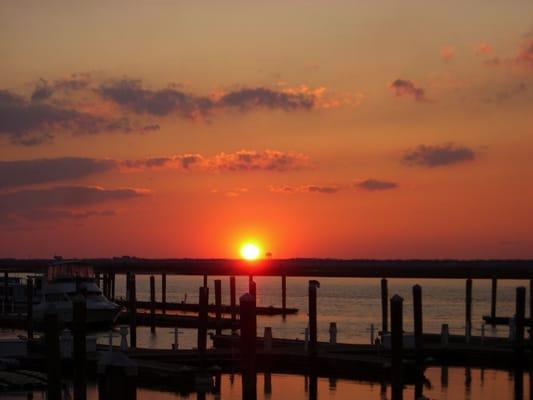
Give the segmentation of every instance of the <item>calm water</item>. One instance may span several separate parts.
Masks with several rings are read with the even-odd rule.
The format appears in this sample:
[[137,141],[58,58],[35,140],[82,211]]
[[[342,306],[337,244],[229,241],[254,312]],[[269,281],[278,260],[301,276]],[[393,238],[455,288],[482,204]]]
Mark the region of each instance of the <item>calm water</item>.
[[[328,341],[329,322],[336,322],[338,327],[338,342],[368,343],[370,335],[369,328],[372,323],[379,329],[381,317],[380,304],[380,283],[378,279],[355,279],[321,278],[318,293],[318,330],[319,340]],[[412,308],[411,289],[414,284],[419,284],[423,287],[424,331],[438,333],[443,322],[449,324],[452,333],[464,333],[464,304],[465,282],[461,280],[391,280],[389,282],[389,295],[398,294],[404,298],[404,327],[408,332],[412,328]],[[515,387],[513,375],[506,371],[454,368],[444,369],[432,368],[425,371],[428,382],[424,389],[424,395],[432,399],[506,399],[521,398]],[[284,319],[280,316],[258,316],[258,335],[262,334],[264,327],[271,327],[274,337],[293,338],[303,338],[303,331],[307,324],[307,297],[308,279],[298,278],[287,278],[287,306],[299,308],[299,314]],[[318,378],[318,399],[390,399],[390,388],[383,389],[379,383]],[[272,387],[270,395],[264,391],[264,375],[260,374],[257,383],[259,399],[309,399],[306,378],[302,376],[275,374],[271,376]],[[167,277],[167,301],[172,302],[182,301],[187,295],[187,302],[197,303],[198,289],[203,283],[202,277]],[[483,315],[488,314],[490,307],[490,281],[474,281],[473,298],[473,319],[474,334],[479,334]],[[258,306],[281,305],[281,278],[256,277]],[[499,281],[497,315],[510,316],[514,313],[515,287],[522,285],[527,286],[527,281]],[[155,335],[150,334],[149,328],[140,327],[138,331],[138,347],[170,348],[173,341],[173,330],[159,327]],[[221,394],[206,394],[206,399],[241,399],[240,376],[222,375],[221,380]],[[139,389],[138,398],[163,400],[196,398],[197,394],[187,395]],[[180,348],[191,348],[196,346],[196,330],[180,329]],[[137,290],[139,300],[149,300],[148,277],[138,277]],[[486,327],[486,335],[508,336],[508,328],[504,326],[496,328]],[[237,278],[237,296],[246,293],[248,286],[248,277]],[[229,278],[221,277],[223,284],[223,302],[229,305]],[[124,294],[124,279],[117,278],[117,298]],[[404,395],[406,399],[414,399],[414,387],[406,386]],[[210,303],[214,301],[214,277],[209,280],[210,292]],[[526,395],[529,395],[529,375],[525,374],[523,379]],[[0,396],[7,399],[27,398],[24,394]],[[102,333],[99,338],[100,343],[107,343],[106,333]],[[96,399],[96,390],[93,386],[89,398]],[[160,298],[160,280],[156,280],[158,298]],[[34,393],[35,400],[43,398],[42,393]]]

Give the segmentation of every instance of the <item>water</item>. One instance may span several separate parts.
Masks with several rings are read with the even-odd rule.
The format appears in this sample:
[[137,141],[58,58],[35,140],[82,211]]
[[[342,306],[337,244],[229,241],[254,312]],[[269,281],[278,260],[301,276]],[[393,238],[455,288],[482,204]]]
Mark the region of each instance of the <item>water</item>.
[[[321,278],[318,293],[318,340],[327,341],[329,336],[329,322],[336,322],[338,329],[338,341],[350,343],[369,343],[371,323],[379,330],[381,318],[380,279],[330,278]],[[507,371],[472,369],[451,367],[446,369],[430,367],[425,374],[428,381],[424,388],[424,395],[431,399],[469,399],[473,400],[490,399],[522,399],[520,387],[529,388],[529,374],[523,376],[523,385],[515,385],[515,378]],[[419,283],[423,289],[424,331],[438,333],[443,322],[449,324],[452,333],[464,334],[464,310],[465,280],[389,279],[389,295],[400,294],[404,299],[404,327],[406,331],[412,330],[412,285]],[[274,337],[303,339],[303,330],[307,325],[308,278],[287,278],[287,306],[300,309],[298,315],[288,315],[285,320],[280,316],[258,316],[258,335],[262,334],[264,327],[271,327]],[[380,400],[390,398],[390,388],[376,383],[338,379],[317,378],[317,398],[338,400],[351,398]],[[295,375],[271,374],[271,394],[264,392],[264,374],[258,374],[258,399],[311,399],[307,378]],[[167,280],[167,302],[180,302],[187,294],[187,302],[195,304],[198,300],[198,289],[203,283],[203,277],[169,276]],[[474,280],[472,317],[474,334],[479,334],[483,315],[488,314],[490,309],[490,281]],[[256,277],[257,289],[257,304],[263,306],[281,306],[281,279],[277,277]],[[497,316],[510,316],[515,312],[515,287],[528,285],[527,281],[498,281]],[[159,327],[153,336],[147,327],[138,327],[138,347],[170,348],[174,338],[172,329]],[[205,393],[205,399],[241,399],[240,375],[223,374],[221,378],[221,394]],[[155,399],[159,400],[203,398],[204,395],[171,393],[139,388],[138,399]],[[191,329],[180,329],[180,348],[191,348],[196,346],[196,331]],[[229,277],[210,277],[209,282],[211,304],[214,300],[214,279],[223,279],[223,304],[229,304]],[[137,294],[139,300],[149,300],[149,277],[137,276]],[[494,327],[486,326],[486,334],[490,336],[508,336],[508,328],[504,326]],[[237,297],[248,290],[248,277],[237,278]],[[117,277],[116,292],[118,297],[124,295],[124,277]],[[0,394],[1,399],[18,399],[27,398],[25,394]],[[405,386],[404,399],[414,399],[414,387]],[[98,399],[94,385],[89,388],[89,399]],[[157,298],[160,298],[160,279],[156,279]],[[107,343],[106,333],[102,333],[99,338],[100,343]],[[44,399],[43,393],[34,392],[33,399]],[[113,342],[118,345],[120,339],[116,338]]]

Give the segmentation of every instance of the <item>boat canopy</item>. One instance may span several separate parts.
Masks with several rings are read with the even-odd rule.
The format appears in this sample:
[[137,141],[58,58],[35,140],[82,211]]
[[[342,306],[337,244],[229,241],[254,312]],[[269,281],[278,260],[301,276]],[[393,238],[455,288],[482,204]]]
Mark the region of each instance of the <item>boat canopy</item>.
[[79,261],[66,261],[62,262],[53,264],[48,267],[47,276],[48,281],[52,281],[56,280],[67,279],[79,278],[86,279],[94,279],[94,271],[92,266],[83,262]]

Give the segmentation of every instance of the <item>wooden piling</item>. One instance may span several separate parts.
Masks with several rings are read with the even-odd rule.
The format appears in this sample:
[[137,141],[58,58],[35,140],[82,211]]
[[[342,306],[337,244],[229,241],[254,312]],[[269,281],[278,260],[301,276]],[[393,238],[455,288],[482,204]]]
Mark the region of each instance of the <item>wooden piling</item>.
[[27,318],[26,322],[27,332],[27,336],[29,341],[33,340],[33,290],[34,292],[33,285],[33,279],[29,277],[27,279]]
[[517,287],[516,290],[515,318],[515,338],[514,342],[515,350],[517,358],[517,365],[521,365],[523,361],[523,357],[524,349],[523,345],[524,339],[525,306],[526,288],[524,287]]
[[256,308],[255,300],[251,294],[247,293],[240,297],[240,330],[241,328],[240,342],[242,366],[242,399],[256,399],[256,341],[257,331]]
[[236,280],[235,276],[230,276],[230,297],[231,315],[231,319],[234,323],[236,320],[236,313],[237,315],[236,306]]
[[203,364],[203,360],[205,353],[207,345],[207,331],[208,309],[208,293],[209,289],[205,286],[199,287],[199,323],[197,333],[197,346],[199,355]]
[[208,275],[206,274],[204,274],[203,279],[203,287],[208,287]]
[[282,315],[285,316],[286,314],[286,276],[284,273],[281,278],[282,278]]
[[392,377],[392,399],[399,400],[403,397],[402,377],[403,341],[403,298],[398,295],[394,295],[390,300],[391,316],[391,355]]
[[492,319],[492,323],[494,326],[494,323],[496,316],[497,294],[497,280],[496,278],[492,278],[491,283],[491,308],[490,315]]
[[45,315],[45,341],[46,345],[45,349],[46,353],[45,357],[47,365],[47,400],[61,400],[61,378],[59,332],[59,328],[58,317],[56,313],[47,313]]
[[382,333],[384,333],[388,332],[388,300],[389,302],[388,295],[388,284],[387,279],[383,278],[381,281],[381,294],[382,316]]
[[136,277],[134,273],[130,273],[129,293],[130,297],[129,301],[130,305],[130,348],[136,348],[137,340],[136,342],[137,335],[136,326],[137,328],[136,317],[137,312],[136,291]]
[[4,272],[4,300],[3,298],[4,305],[3,309],[5,314],[7,314],[8,307],[9,293],[9,274],[8,272]]
[[167,278],[166,274],[162,274],[161,277],[161,291],[162,289],[161,296],[161,300],[162,306],[161,304],[162,313],[165,314],[166,314],[166,290]]
[[150,330],[152,334],[156,334],[155,317],[155,278],[152,274],[150,277]]
[[308,302],[309,324],[309,334],[310,339],[308,349],[309,355],[314,356],[317,354],[317,289],[320,285],[318,281],[314,280],[310,280],[308,290]]
[[216,335],[221,335],[222,331],[221,326],[222,311],[221,307],[222,303],[222,290],[221,281],[222,280],[218,279],[214,281],[215,289],[215,307],[216,329]]
[[110,274],[111,285],[110,286],[110,297],[113,302],[115,299],[115,274],[114,272]]
[[414,285],[412,289],[413,297],[413,312],[414,330],[415,352],[415,357],[417,365],[421,366],[423,362],[423,318],[422,295],[422,289],[420,285]]
[[470,342],[472,326],[472,322],[471,318],[472,312],[472,279],[468,278],[466,281],[465,302],[465,339],[466,343]]
[[74,371],[74,400],[86,400],[87,394],[87,383],[86,378],[87,374],[86,343],[86,316],[87,314],[85,297],[79,296],[73,300],[73,349]]
[[253,276],[250,275],[249,282],[249,294],[253,297],[254,301],[257,301],[256,294],[256,283],[253,279]]

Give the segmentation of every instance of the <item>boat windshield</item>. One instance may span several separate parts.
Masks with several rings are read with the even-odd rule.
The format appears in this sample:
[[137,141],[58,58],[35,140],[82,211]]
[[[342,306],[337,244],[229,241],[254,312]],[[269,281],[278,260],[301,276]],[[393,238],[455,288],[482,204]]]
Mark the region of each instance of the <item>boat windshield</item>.
[[94,272],[93,267],[89,265],[81,262],[63,262],[65,263],[60,263],[49,266],[47,274],[48,281],[52,281],[56,280],[65,279],[79,278],[86,279],[94,279]]

